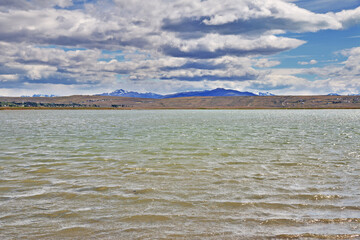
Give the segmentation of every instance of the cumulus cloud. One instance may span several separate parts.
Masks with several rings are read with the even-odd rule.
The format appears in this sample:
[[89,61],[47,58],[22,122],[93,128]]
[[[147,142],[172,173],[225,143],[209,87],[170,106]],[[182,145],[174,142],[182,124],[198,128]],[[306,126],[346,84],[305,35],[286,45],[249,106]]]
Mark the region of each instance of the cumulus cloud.
[[[279,60],[269,60],[273,55],[294,49],[307,42],[284,34],[314,32],[329,29],[343,29],[359,23],[360,7],[335,13],[318,14],[299,7],[292,1],[270,0],[207,0],[155,0],[151,1],[133,0],[124,0],[100,1],[83,5],[71,0],[22,0],[16,1],[2,0],[0,4],[0,75],[1,88],[9,88],[35,84],[43,86],[54,84],[93,88],[105,88],[122,84],[141,84],[150,87],[147,82],[159,81],[175,87],[171,82],[182,82],[181,86],[193,87],[221,85],[231,86],[238,89],[233,83],[242,83],[243,88],[250,88],[254,87],[275,89],[286,88],[303,81],[293,74],[275,74],[267,69],[281,64]],[[349,50],[348,60],[340,70],[348,71],[348,74],[354,74],[357,68],[354,64],[356,56]],[[337,74],[326,69],[317,69],[313,74]],[[315,65],[317,60],[298,63],[302,65]]]
[[202,1],[201,4],[193,4],[193,8],[184,8],[184,11],[179,14],[164,19],[162,29],[165,30],[179,33],[186,32],[192,32],[230,34],[248,34],[250,35],[259,34],[270,31],[285,31],[300,32],[317,31],[323,29],[337,29],[341,28],[341,24],[332,16],[324,14],[316,14],[298,7],[294,4],[276,0],[268,1],[251,1],[245,0],[241,1],[225,0],[220,3],[216,1]]
[[256,67],[263,68],[267,68],[276,66],[280,64],[281,64],[281,62],[276,60],[270,60],[265,58],[261,58],[263,59],[254,60],[254,64]]
[[[157,49],[163,49],[177,42],[183,42],[187,45],[194,45],[195,38],[206,41],[215,36],[219,36],[212,42],[220,50],[222,41],[231,42],[236,37],[243,39],[251,37],[255,38],[287,32],[301,32],[318,31],[324,29],[341,29],[344,24],[349,25],[357,22],[357,10],[350,10],[334,14],[316,14],[298,7],[294,4],[278,0],[256,1],[243,0],[239,1],[230,0],[218,1],[164,1],[159,0],[149,2],[116,0],[112,9],[89,7],[87,11],[83,10],[68,10],[48,8],[44,11],[37,9],[18,9],[10,11],[1,11],[0,16],[0,28],[2,32],[0,40],[11,42],[15,41],[39,44],[52,44],[70,46],[81,46],[90,48],[121,49],[131,46],[136,48]],[[73,3],[67,0],[47,1],[37,0],[39,3],[34,5],[47,7],[52,6],[66,7]],[[24,1],[23,5],[27,6],[28,1]],[[2,3],[10,6],[15,4],[7,3]],[[295,43],[291,48],[298,47]],[[200,42],[197,47],[203,47]],[[259,45],[260,53],[263,48]]]
[[303,65],[313,65],[319,63],[315,60],[313,59],[308,62],[304,61],[299,61],[298,64]]
[[0,2],[0,10],[4,10],[5,11],[13,9],[22,9],[26,10],[33,9],[38,9],[56,7],[64,8],[69,7],[73,5],[73,1],[71,0],[15,0],[17,1],[11,0],[3,0],[1,1]]
[[360,7],[355,8],[357,9],[348,10],[344,10],[340,12],[334,14],[330,13],[329,15],[331,15],[335,17],[338,21],[342,23],[343,27],[349,27],[353,25],[358,24],[360,23]]
[[[248,89],[272,89],[272,92],[279,94],[285,89],[288,94],[327,94],[332,92],[336,92],[340,94],[360,94],[360,47],[356,47],[354,48],[348,49],[341,52],[347,59],[343,62],[339,64],[334,64],[329,66],[313,68],[279,69],[273,69],[268,72],[263,79],[258,79],[255,81],[249,82]],[[310,75],[314,76],[314,79],[310,80],[300,77],[303,75]]]
[[62,49],[52,48],[42,48],[19,44],[12,44],[0,43],[0,50],[8,53],[5,55],[0,56],[0,71],[10,74],[16,75],[16,79],[25,83],[53,83],[76,84],[87,82],[93,82],[97,80],[90,76],[92,74],[91,68],[96,65],[97,59],[100,55],[100,50],[80,50],[66,51]]
[[296,3],[299,7],[305,8],[311,11],[322,12],[333,12],[338,11],[342,9],[350,9],[358,6],[359,5],[358,0],[348,0],[344,1],[334,0],[318,0],[314,1],[302,0],[285,0],[288,2],[292,2]]
[[[45,11],[39,10],[21,10],[6,12],[0,12],[0,28],[1,30],[0,41],[11,42],[25,42],[33,44],[40,44],[49,45],[47,44],[66,46],[79,46],[91,48],[99,48],[106,47],[110,48],[113,44],[119,47],[130,45],[140,46],[145,40],[132,39],[131,41],[125,37],[119,37],[121,29],[116,22],[109,21],[105,22],[101,20],[77,10],[76,11],[49,9]],[[119,38],[115,38],[115,33]]]
[[209,34],[202,38],[185,42],[177,40],[170,45],[162,46],[162,50],[164,54],[175,57],[198,58],[214,58],[221,57],[226,55],[241,56],[268,55],[295,48],[306,42],[300,40],[282,37],[276,37],[271,35],[264,36],[254,39],[249,39],[238,36],[230,35],[232,36],[226,36],[215,34]]

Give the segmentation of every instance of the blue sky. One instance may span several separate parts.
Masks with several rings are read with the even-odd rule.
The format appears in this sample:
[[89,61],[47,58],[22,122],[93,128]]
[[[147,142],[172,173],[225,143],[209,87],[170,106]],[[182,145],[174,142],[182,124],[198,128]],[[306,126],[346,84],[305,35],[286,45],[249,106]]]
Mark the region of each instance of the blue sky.
[[0,6],[0,96],[16,96],[38,94],[72,95],[77,94],[94,94],[113,91],[117,89],[165,94],[183,91],[212,89],[220,87],[253,92],[269,92],[279,95],[308,95],[333,93],[346,94],[360,94],[360,0],[196,0],[155,0],[151,1],[133,0],[2,0]]

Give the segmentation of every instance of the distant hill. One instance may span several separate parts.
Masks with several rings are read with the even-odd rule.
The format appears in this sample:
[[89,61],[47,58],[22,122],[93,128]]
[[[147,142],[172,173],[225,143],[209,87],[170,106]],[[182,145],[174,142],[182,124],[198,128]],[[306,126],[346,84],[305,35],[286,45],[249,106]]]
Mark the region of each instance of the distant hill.
[[35,94],[31,97],[56,97],[56,95],[50,94],[52,95],[40,94]]
[[201,96],[205,97],[212,96],[222,96],[220,97],[229,96],[256,96],[256,94],[249,92],[240,92],[240,91],[221,88],[217,88],[217,89],[201,91],[182,92],[173,94],[166,95],[162,95],[153,93],[141,93],[130,91],[126,91],[122,89],[117,90],[113,92],[109,93],[97,94],[100,96],[117,96],[126,97],[147,98],[160,99],[169,98],[190,97],[194,97]]
[[216,88],[218,89],[201,91],[183,92],[174,94],[166,95],[165,94],[164,98],[170,98],[187,97],[204,96],[202,97],[215,96],[222,96],[220,97],[229,96],[256,96],[256,94],[249,92],[241,92],[236,90],[232,90],[220,88]]
[[127,97],[144,98],[162,99],[164,96],[159,94],[149,93],[140,93],[131,91],[127,91],[122,89],[119,89],[110,93],[97,94],[100,96],[114,96]]
[[31,96],[22,95],[21,97],[58,97],[56,95],[50,94],[52,95],[42,94],[34,94]]
[[260,92],[259,91],[258,96],[275,96],[275,95],[269,92]]

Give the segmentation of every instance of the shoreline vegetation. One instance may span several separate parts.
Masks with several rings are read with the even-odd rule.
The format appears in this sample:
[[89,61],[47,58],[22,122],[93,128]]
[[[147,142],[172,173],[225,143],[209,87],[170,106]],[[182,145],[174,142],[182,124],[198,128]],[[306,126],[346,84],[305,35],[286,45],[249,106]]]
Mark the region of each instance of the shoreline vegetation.
[[242,96],[220,97],[188,97],[161,99],[138,98],[106,96],[97,96],[75,95],[77,96],[55,97],[0,97],[0,110],[21,110],[44,109],[103,109],[123,110],[138,109],[360,109],[360,96]]

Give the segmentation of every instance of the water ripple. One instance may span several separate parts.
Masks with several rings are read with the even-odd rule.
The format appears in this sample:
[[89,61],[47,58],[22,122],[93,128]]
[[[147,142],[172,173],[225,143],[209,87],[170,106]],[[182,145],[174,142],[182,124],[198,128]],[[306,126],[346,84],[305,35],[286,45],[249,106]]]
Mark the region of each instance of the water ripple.
[[283,111],[253,110],[241,111],[236,110],[132,111],[0,111],[0,134],[2,141],[0,148],[0,239],[229,239],[360,239],[360,153],[358,145],[360,141],[360,110],[291,110]]

